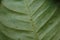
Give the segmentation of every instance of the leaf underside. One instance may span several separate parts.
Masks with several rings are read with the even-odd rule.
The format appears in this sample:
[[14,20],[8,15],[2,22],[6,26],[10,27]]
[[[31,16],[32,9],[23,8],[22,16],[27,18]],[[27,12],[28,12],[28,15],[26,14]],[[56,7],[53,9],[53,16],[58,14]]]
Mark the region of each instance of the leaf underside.
[[2,0],[0,7],[0,40],[60,40],[60,8],[54,4],[51,4],[53,3],[49,0]]

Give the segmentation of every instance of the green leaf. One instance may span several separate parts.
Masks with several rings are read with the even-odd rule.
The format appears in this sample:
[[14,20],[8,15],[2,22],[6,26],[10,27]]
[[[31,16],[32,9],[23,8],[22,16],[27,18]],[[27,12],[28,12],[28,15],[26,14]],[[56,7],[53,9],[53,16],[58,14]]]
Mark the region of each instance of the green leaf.
[[51,2],[53,1],[47,0],[3,0],[1,1],[0,10],[0,40],[60,40],[60,30],[59,32],[60,28],[60,10],[59,6],[58,6],[53,3]]

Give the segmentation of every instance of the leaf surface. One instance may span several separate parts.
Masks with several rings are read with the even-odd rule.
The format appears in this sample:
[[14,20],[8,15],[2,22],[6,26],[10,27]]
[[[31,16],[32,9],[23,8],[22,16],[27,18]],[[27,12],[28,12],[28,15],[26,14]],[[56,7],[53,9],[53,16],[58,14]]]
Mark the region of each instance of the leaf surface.
[[52,3],[51,1],[47,0],[2,0],[0,7],[0,33],[1,37],[0,35],[0,40],[59,40],[60,38],[59,34],[60,35],[59,29],[60,31],[60,8],[57,6],[53,4]]

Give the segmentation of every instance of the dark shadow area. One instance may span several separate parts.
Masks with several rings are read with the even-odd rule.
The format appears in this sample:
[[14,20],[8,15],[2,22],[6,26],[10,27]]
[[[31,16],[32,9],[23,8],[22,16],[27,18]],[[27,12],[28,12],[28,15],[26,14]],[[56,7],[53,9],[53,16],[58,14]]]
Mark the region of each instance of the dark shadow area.
[[1,4],[1,0],[0,0],[0,4]]
[[1,0],[0,0],[0,4],[1,2]]
[[53,0],[53,3],[57,5],[60,5],[60,0]]
[[49,0],[50,3],[51,1],[51,5],[54,5],[60,8],[60,0]]

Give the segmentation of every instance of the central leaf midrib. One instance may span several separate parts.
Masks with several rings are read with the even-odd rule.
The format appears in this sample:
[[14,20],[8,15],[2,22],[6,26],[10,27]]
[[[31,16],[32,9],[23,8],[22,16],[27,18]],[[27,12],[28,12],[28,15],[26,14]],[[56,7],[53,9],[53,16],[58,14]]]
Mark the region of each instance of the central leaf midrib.
[[24,0],[25,6],[27,8],[26,12],[27,10],[28,15],[30,18],[31,23],[33,32],[35,34],[34,37],[35,35],[34,40],[38,40],[38,35],[35,31],[35,27],[36,27],[31,15],[32,12],[31,11],[26,1],[27,0]]

